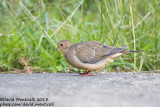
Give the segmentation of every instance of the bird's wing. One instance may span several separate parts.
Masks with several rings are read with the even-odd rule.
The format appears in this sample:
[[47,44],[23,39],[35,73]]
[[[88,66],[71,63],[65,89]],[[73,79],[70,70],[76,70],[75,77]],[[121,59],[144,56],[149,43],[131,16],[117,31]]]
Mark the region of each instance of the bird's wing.
[[75,49],[77,58],[79,58],[81,62],[86,63],[88,63],[93,64],[98,62],[105,58],[116,54],[117,53],[119,53],[125,50],[126,48],[127,47],[123,47],[119,48],[107,46],[95,41],[90,41],[86,42],[83,42],[75,45]]

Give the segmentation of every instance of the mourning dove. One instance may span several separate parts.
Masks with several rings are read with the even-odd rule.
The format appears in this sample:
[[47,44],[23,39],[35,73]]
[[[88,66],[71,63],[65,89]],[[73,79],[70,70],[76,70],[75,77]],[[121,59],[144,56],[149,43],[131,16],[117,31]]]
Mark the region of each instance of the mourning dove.
[[79,69],[83,69],[88,70],[90,71],[84,73],[80,73],[80,75],[91,75],[91,73],[93,70],[97,70],[102,68],[106,66],[108,64],[114,61],[114,59],[125,54],[130,53],[139,52],[143,52],[141,51],[134,51],[126,50],[127,47],[122,47],[118,48],[109,46],[96,41],[91,41],[83,42],[75,44],[73,44],[68,40],[63,40],[59,42],[56,49],[54,50],[61,50],[65,58],[70,65]]

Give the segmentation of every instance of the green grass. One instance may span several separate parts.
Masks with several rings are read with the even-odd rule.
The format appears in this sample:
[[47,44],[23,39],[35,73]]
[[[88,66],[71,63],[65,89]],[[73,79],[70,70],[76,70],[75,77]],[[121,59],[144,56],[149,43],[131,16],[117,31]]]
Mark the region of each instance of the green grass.
[[83,1],[77,0],[26,0],[20,3],[21,0],[0,0],[0,70],[8,71],[14,69],[23,69],[23,66],[19,62],[19,58],[26,57],[32,67],[41,71],[50,71],[54,72],[61,71],[66,71],[69,65],[68,64],[60,51],[53,53],[53,52],[56,47],[56,45],[60,40],[67,39],[74,43],[85,41],[98,41],[103,43],[109,45],[117,47],[124,46],[128,46],[128,49],[133,50],[146,50],[146,52],[144,53],[131,54],[125,55],[119,58],[113,63],[109,64],[105,69],[109,71],[115,71],[114,69],[118,66],[122,71],[131,70],[141,71],[158,70],[160,69],[160,32],[159,34],[160,28],[160,1],[158,0],[100,0],[87,0]]

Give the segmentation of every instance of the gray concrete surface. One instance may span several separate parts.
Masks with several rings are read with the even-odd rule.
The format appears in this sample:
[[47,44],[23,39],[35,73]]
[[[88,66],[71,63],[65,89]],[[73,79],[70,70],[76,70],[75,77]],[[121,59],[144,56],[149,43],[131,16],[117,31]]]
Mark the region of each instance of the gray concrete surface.
[[95,74],[95,76],[90,76],[86,77],[82,76],[77,76],[79,75],[74,73],[70,74],[59,73],[55,74],[51,73],[39,73],[37,74],[0,74],[0,97],[2,98],[19,97],[23,98],[25,97],[29,98],[34,97],[38,97],[47,98],[51,101],[55,101],[55,107],[160,107],[160,74],[158,73],[103,73]]

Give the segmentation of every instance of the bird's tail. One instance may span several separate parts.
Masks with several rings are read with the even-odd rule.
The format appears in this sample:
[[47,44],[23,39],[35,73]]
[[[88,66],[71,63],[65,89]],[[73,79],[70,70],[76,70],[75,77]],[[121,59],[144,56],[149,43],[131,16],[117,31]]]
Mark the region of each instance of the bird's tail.
[[140,50],[134,51],[130,50],[126,50],[121,52],[124,54],[131,53],[144,52],[146,51],[144,50]]
[[145,50],[140,50],[134,51],[130,50],[129,53],[133,53],[140,52],[145,52]]

